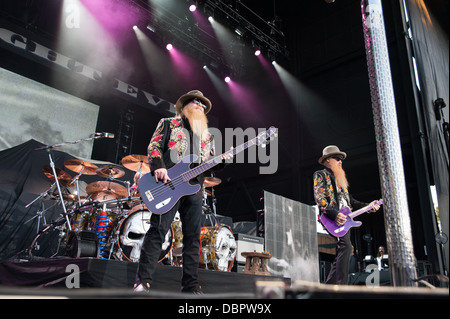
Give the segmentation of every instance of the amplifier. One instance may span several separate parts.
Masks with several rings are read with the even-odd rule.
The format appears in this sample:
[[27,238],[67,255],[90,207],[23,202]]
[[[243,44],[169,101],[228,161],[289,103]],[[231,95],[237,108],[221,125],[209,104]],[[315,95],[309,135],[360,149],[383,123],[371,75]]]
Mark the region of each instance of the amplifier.
[[263,252],[264,248],[264,238],[259,237],[240,233],[236,233],[234,234],[237,246],[236,262],[245,264],[246,260],[241,254],[243,252]]

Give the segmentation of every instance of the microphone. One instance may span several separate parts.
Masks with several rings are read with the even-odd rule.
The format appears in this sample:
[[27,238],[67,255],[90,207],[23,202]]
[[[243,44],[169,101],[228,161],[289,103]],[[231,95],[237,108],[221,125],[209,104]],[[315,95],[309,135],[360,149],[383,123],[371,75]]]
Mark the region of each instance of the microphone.
[[101,133],[96,133],[95,132],[94,137],[105,138],[112,138],[110,139],[114,138],[114,134],[106,132],[99,132]]

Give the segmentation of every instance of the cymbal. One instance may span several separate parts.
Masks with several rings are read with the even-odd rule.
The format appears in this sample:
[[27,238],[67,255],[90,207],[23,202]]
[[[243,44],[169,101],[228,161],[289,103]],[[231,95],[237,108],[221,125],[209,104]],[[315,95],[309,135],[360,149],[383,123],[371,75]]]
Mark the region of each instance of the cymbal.
[[109,164],[99,167],[96,171],[97,175],[107,178],[111,177],[114,178],[119,178],[125,175],[125,171],[119,166],[117,165]]
[[76,173],[80,173],[80,172],[85,175],[96,175],[96,169],[99,167],[95,165],[86,161],[78,160],[67,160],[64,162],[64,166],[70,170],[76,172]]
[[109,181],[96,181],[98,182],[93,182],[87,185],[86,189],[86,193],[90,195],[92,199],[109,199],[107,200],[113,199],[124,198],[128,197],[128,193],[127,189],[123,186],[117,183]]
[[133,171],[138,171],[140,167],[142,173],[146,173],[150,172],[150,170],[147,156],[143,155],[129,155],[125,157],[121,161],[123,166]]
[[205,177],[204,184],[203,182],[204,187],[213,187],[218,185],[223,181],[219,178],[213,177]]
[[[56,173],[60,184],[65,187],[71,187],[75,185],[75,184],[72,178],[69,174],[62,170],[58,168],[55,168]],[[42,169],[43,172],[45,176],[55,182],[55,178],[53,172],[53,171],[50,165],[44,165]]]
[[[71,201],[73,202],[78,201],[78,196],[75,194],[63,194],[63,199],[67,201]],[[86,199],[86,196],[80,196],[80,200],[83,201]],[[59,198],[59,194],[55,194],[52,196],[56,199]]]

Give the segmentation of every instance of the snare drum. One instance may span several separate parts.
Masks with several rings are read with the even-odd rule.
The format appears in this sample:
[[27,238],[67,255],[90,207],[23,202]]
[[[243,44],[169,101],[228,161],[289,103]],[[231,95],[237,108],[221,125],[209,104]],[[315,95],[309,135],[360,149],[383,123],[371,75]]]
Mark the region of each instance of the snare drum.
[[202,227],[200,238],[201,242],[200,253],[200,267],[208,269],[211,269],[228,272],[232,269],[236,254],[236,249],[237,247],[235,239],[230,227],[226,225],[219,225],[215,227]]

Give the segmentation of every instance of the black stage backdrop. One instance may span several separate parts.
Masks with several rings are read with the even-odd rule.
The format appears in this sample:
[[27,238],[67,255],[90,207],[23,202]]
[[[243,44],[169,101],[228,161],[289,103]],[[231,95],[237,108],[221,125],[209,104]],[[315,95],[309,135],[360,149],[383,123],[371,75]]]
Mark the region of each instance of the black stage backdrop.
[[[26,208],[25,206],[44,193],[52,186],[53,182],[43,174],[42,168],[46,165],[50,165],[49,154],[47,150],[35,150],[45,145],[34,140],[30,140],[24,143],[0,152],[0,260],[11,258],[28,249],[37,234],[38,220],[38,213],[44,208],[43,216],[46,220],[47,224],[60,218],[64,211],[62,205],[48,195],[43,202],[39,199]],[[58,236],[44,235],[39,249],[36,253],[37,256],[48,257],[54,254]],[[63,170],[73,177],[77,174],[64,167],[64,162],[75,157],[67,153],[57,150],[52,150],[51,154],[56,167]],[[80,195],[85,194],[86,185],[92,182],[102,180],[102,177],[95,175],[80,175]],[[131,181],[135,173],[125,168],[125,175],[120,180]],[[64,193],[73,193],[74,188],[69,189],[62,187]],[[89,160],[88,161],[98,166],[107,163]],[[44,220],[40,219],[40,230],[43,229]],[[110,141],[104,140],[99,143],[110,143]],[[67,208],[71,209],[69,202]]]

